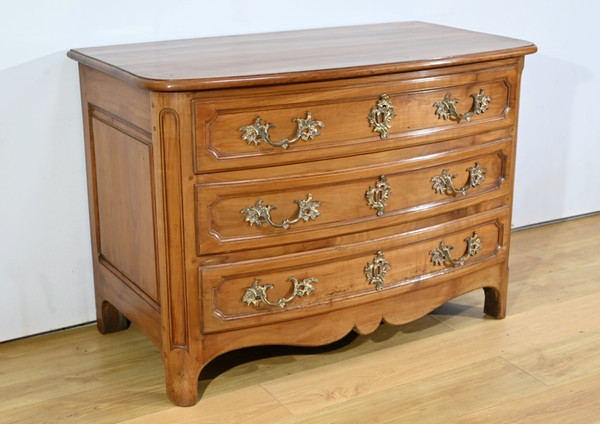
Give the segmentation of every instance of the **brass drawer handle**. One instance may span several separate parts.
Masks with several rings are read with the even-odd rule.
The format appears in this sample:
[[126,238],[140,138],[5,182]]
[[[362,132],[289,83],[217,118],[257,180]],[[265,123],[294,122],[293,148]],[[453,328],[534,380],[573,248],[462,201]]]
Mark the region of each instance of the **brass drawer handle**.
[[380,132],[380,139],[386,139],[388,136],[392,118],[396,116],[391,102],[388,95],[384,93],[380,97],[375,108],[373,106],[367,118],[371,127],[373,127],[373,132]]
[[463,119],[467,121],[475,114],[482,114],[488,110],[489,104],[488,104],[491,100],[490,96],[485,96],[484,89],[480,89],[479,94],[472,94],[473,102],[472,111],[467,112],[463,115],[459,114],[456,108],[456,104],[459,103],[459,99],[451,99],[451,93],[447,93],[442,101],[435,102],[433,106],[437,108],[436,113],[439,119],[450,120],[453,116],[459,124]]
[[263,124],[260,116],[256,118],[255,122],[251,125],[240,127],[239,131],[243,131],[242,139],[247,141],[248,144],[258,145],[262,142],[265,142],[272,146],[287,149],[289,145],[294,143],[300,139],[305,140],[312,139],[321,134],[318,128],[324,128],[323,121],[313,121],[311,113],[307,111],[307,115],[305,119],[297,118],[292,119],[297,123],[297,128],[295,137],[292,140],[284,139],[278,142],[273,142],[268,133],[270,128],[276,128],[273,124],[266,122]]
[[255,206],[243,209],[239,213],[246,213],[245,221],[249,223],[251,227],[254,223],[259,228],[262,224],[267,223],[274,227],[287,229],[292,225],[302,220],[306,222],[313,220],[320,216],[320,212],[318,208],[322,202],[312,200],[312,194],[309,193],[306,200],[294,200],[298,205],[298,210],[297,217],[293,219],[286,219],[279,223],[275,223],[270,216],[270,211],[277,209],[275,206],[269,205],[262,205],[263,200],[258,200],[255,205]]
[[247,305],[259,306],[261,302],[263,302],[270,306],[278,306],[282,308],[296,297],[302,297],[310,295],[315,289],[312,283],[317,283],[318,279],[314,277],[307,278],[300,281],[293,277],[291,277],[288,281],[292,282],[293,286],[292,294],[286,298],[281,298],[274,302],[269,301],[267,297],[267,290],[273,288],[272,284],[260,285],[261,281],[257,280],[254,281],[251,287],[247,288],[242,298],[242,301],[247,303]]
[[453,185],[452,180],[458,176],[455,174],[448,174],[448,169],[443,169],[441,175],[433,177],[430,181],[433,182],[432,188],[437,194],[455,195],[460,194],[465,195],[468,190],[481,184],[485,179],[486,168],[481,168],[479,162],[475,162],[475,166],[467,168],[466,171],[470,174],[467,182],[463,187],[456,189]]
[[369,282],[369,284],[376,284],[376,290],[379,291],[383,290],[383,286],[385,279],[386,273],[391,269],[391,265],[387,261],[384,256],[382,251],[378,251],[372,263],[367,263],[364,269],[364,271],[366,278]]
[[430,251],[431,261],[435,266],[442,266],[447,263],[454,267],[464,265],[464,263],[468,258],[477,254],[482,248],[481,239],[476,232],[473,232],[473,236],[463,239],[467,244],[466,253],[458,259],[452,259],[450,251],[454,246],[446,245],[444,241],[441,241],[439,247]]
[[369,186],[369,189],[365,192],[365,197],[368,204],[372,209],[377,209],[377,215],[382,216],[384,212],[384,208],[387,206],[386,202],[392,193],[390,185],[387,183],[387,179],[385,175],[381,175],[379,179],[375,184],[375,187]]

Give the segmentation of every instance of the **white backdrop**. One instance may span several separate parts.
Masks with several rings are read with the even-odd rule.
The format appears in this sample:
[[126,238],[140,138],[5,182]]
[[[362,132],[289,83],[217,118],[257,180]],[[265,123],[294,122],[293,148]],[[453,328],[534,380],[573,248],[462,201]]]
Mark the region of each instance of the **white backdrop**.
[[600,56],[598,52],[600,2],[543,0],[532,1],[474,2],[378,0],[374,2],[350,0],[305,0],[295,3],[278,0],[163,1],[155,0],[105,0],[101,2],[80,0],[21,0],[17,2],[0,0],[0,341],[95,320],[91,260],[77,66],[64,55],[69,48],[146,41],[396,21],[419,20],[525,39],[537,43],[540,52],[527,57],[523,81],[513,225],[521,226],[600,210],[600,184],[595,183],[596,160],[600,157],[600,131],[594,104],[600,96]]

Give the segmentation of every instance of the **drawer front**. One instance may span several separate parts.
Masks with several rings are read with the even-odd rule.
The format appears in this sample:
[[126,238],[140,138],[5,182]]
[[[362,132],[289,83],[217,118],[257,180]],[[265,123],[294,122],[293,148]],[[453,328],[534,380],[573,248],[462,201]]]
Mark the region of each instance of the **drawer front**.
[[195,170],[197,174],[229,169],[240,169],[293,163],[386,150],[435,141],[440,134],[454,137],[513,125],[517,83],[519,72],[515,66],[457,73],[449,73],[424,77],[420,74],[403,74],[338,82],[336,86],[312,84],[309,88],[297,85],[279,87],[277,91],[264,93],[253,89],[203,94],[192,101],[195,132]]
[[202,295],[203,329],[205,333],[270,323],[316,314],[396,295],[431,284],[442,284],[447,279],[506,258],[508,223],[508,207],[449,224],[391,237],[374,238],[370,242],[275,258],[216,266],[201,267],[199,271]]
[[423,161],[394,163],[377,167],[314,175],[310,177],[297,176],[223,184],[196,185],[197,209],[197,255],[279,245],[338,235],[392,225],[408,218],[414,219],[453,208],[466,206],[490,197],[509,193],[510,185],[506,183],[508,169],[512,169],[511,139],[495,142],[465,154],[461,152]]

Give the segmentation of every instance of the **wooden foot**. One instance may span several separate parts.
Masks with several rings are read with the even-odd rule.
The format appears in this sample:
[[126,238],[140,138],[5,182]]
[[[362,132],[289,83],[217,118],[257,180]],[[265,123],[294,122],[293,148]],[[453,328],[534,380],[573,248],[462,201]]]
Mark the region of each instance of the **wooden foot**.
[[507,305],[508,273],[509,275],[507,263],[504,263],[499,279],[498,286],[496,287],[484,287],[485,298],[484,309],[484,313],[496,318],[501,319],[505,318]]
[[190,356],[185,352],[176,350],[171,352],[165,359],[166,385],[167,396],[175,405],[184,407],[187,406],[192,406],[196,404],[198,400],[198,381],[201,367],[189,366]]
[[506,314],[506,291],[505,287],[501,289],[485,287],[484,290],[485,295],[484,312],[489,315],[499,319],[503,319]]
[[130,324],[130,321],[116,309],[113,305],[106,301],[102,301],[97,307],[97,327],[101,334],[106,334],[124,330],[128,328]]

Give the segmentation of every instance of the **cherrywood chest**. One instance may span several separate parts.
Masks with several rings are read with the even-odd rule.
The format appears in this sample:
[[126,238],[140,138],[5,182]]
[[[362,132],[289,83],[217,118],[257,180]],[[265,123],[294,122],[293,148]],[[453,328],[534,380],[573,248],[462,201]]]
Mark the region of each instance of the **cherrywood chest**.
[[419,318],[450,299],[468,291],[484,288],[486,313],[501,319],[505,312],[520,77],[525,55],[537,51],[530,42],[416,22],[410,22],[78,49],[68,55],[79,62],[85,138],[98,328],[104,333],[125,329],[131,321],[145,332],[161,350],[165,362],[167,395],[177,405],[195,404],[199,371],[212,359],[226,351],[259,344],[322,345],[336,340],[353,330],[363,334],[374,331],[382,321],[399,324]]

